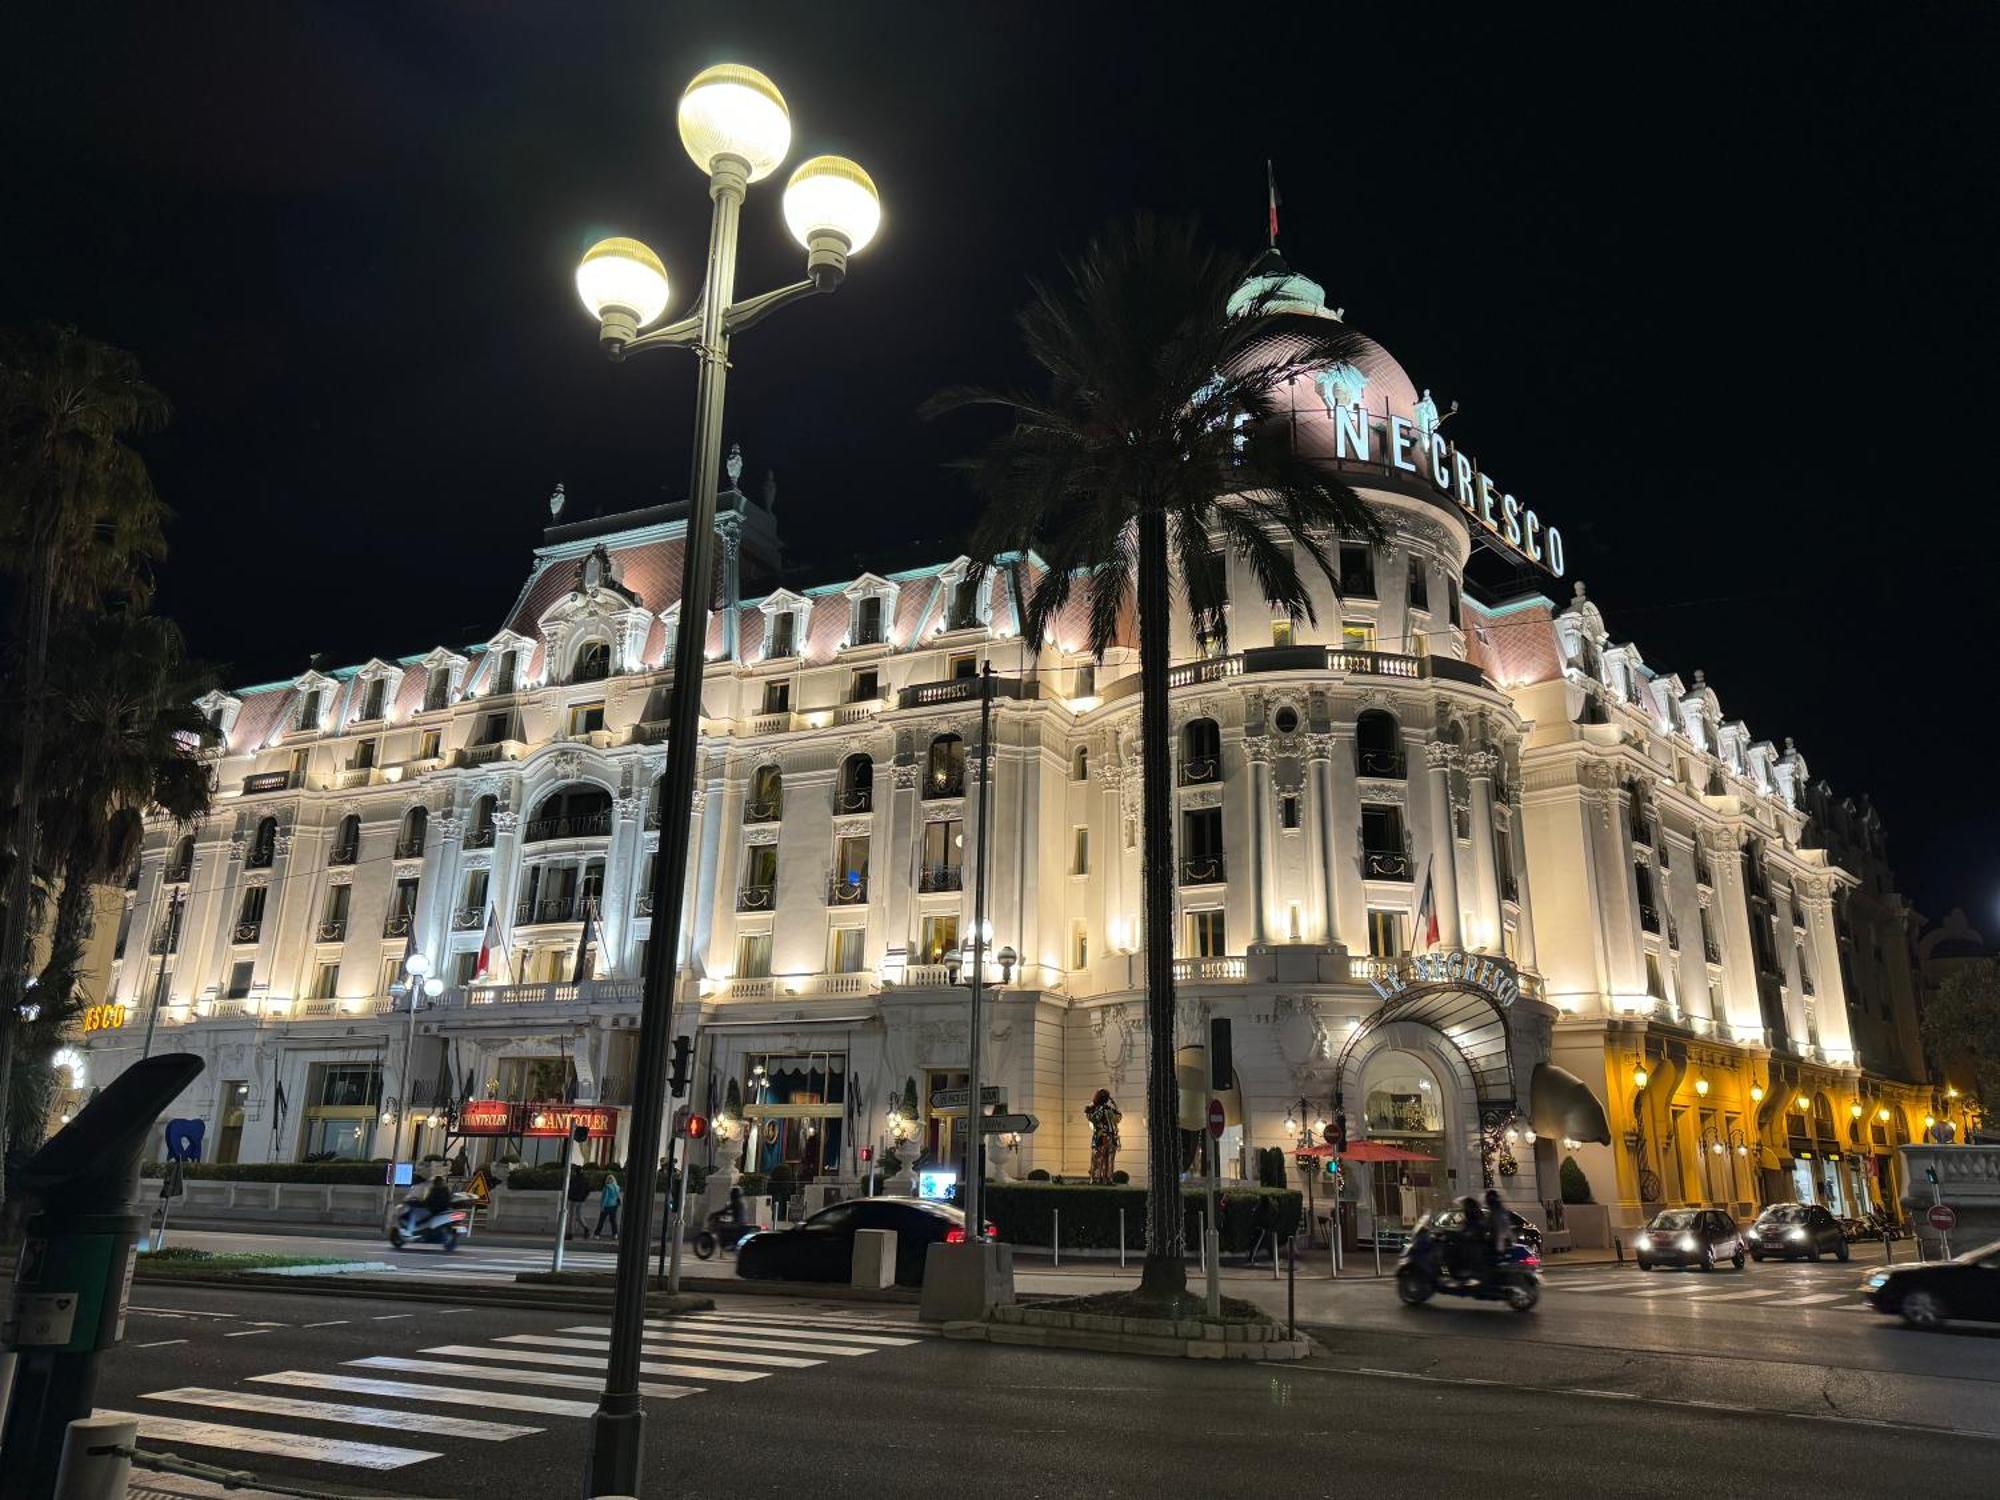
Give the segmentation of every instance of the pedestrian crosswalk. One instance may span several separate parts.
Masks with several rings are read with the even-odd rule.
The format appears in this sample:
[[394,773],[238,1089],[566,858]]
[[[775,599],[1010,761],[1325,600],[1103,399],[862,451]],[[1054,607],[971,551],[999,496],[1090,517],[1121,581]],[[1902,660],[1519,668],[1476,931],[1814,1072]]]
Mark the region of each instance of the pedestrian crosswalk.
[[1551,1276],[1546,1283],[1548,1292],[1557,1296],[1574,1294],[1614,1296],[1668,1306],[1711,1303],[1780,1308],[1823,1308],[1830,1311],[1869,1311],[1858,1286],[1844,1276],[1830,1286],[1823,1276],[1805,1280],[1779,1272],[1750,1273],[1677,1271],[1641,1273],[1634,1269],[1613,1273],[1586,1273]]
[[[181,1385],[144,1392],[125,1415],[137,1420],[141,1442],[236,1454],[284,1457],[287,1477],[314,1466],[386,1473],[442,1457],[447,1443],[510,1443],[591,1418],[609,1361],[610,1327],[585,1321],[571,1326],[495,1334],[477,1343],[442,1343],[403,1352],[362,1353],[332,1369],[283,1368],[250,1375],[235,1386]],[[828,1311],[711,1311],[645,1321],[641,1353],[641,1396],[653,1400],[683,1399],[915,1346],[936,1332],[906,1315],[871,1309],[848,1314],[826,1304]]]
[[[549,1272],[552,1268],[552,1255],[544,1251],[478,1253],[462,1250],[449,1256],[411,1255],[390,1260],[396,1274],[421,1279],[462,1281],[479,1278],[512,1281],[521,1273]],[[606,1250],[580,1250],[571,1248],[565,1252],[563,1270],[608,1272],[616,1269],[616,1251]]]

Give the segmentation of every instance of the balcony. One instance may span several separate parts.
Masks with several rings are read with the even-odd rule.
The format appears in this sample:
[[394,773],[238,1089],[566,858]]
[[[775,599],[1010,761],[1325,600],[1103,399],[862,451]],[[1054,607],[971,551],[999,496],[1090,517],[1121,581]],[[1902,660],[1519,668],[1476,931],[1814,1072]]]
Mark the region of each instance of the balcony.
[[422,835],[399,839],[395,847],[394,858],[401,860],[421,858],[425,850],[425,841]]
[[747,801],[744,806],[744,824],[751,825],[782,821],[782,798],[767,798],[761,800]]
[[368,787],[377,784],[378,778],[377,768],[370,766],[355,766],[339,770],[335,773],[334,788],[338,790],[348,790]]
[[191,877],[191,862],[175,864],[168,869],[164,877],[167,884],[187,884]]
[[1656,934],[1660,932],[1660,921],[1657,909],[1649,903],[1641,901],[1638,906],[1641,927],[1644,931]]
[[1407,779],[1407,758],[1402,750],[1361,747],[1357,745],[1356,758],[1357,775],[1363,778],[1400,781]]
[[773,910],[775,902],[775,885],[771,884],[745,885],[739,889],[736,909],[740,912],[760,912]]
[[530,844],[557,839],[600,837],[610,834],[612,813],[607,810],[593,813],[550,817],[532,820],[525,825],[522,842]]
[[344,942],[347,929],[347,919],[343,916],[323,920],[318,924],[316,941],[323,943],[333,943]]
[[413,923],[413,913],[402,911],[392,911],[385,917],[382,936],[386,938],[404,938],[410,935]]
[[1219,956],[1200,958],[1178,958],[1173,961],[1173,976],[1176,982],[1241,982],[1246,976],[1246,960],[1242,957]]
[[[573,1005],[577,1002],[637,1005],[641,997],[641,981],[637,979],[605,979],[576,982],[551,982],[499,985],[477,985],[452,991],[448,1003],[469,1006],[535,1004]],[[608,1079],[600,1088],[601,1093],[609,1091],[613,1085]],[[591,1102],[616,1102],[608,1097]]]
[[628,742],[633,744],[644,745],[664,744],[667,740],[669,725],[667,720],[642,721],[631,727]]
[[924,800],[932,800],[963,797],[965,788],[965,773],[962,765],[943,770],[933,770],[926,776],[921,795]]
[[1205,756],[1183,760],[1180,767],[1179,784],[1185,786],[1212,784],[1221,778],[1221,766],[1219,756]]
[[519,741],[511,739],[466,746],[458,752],[460,767],[473,767],[490,764],[504,760],[517,760],[525,746]]
[[[953,678],[904,688],[899,692],[897,706],[901,709],[974,701],[980,699],[982,678],[976,676]],[[990,679],[994,699],[1032,700],[1038,697],[1037,684],[1014,677],[995,676]]]
[[246,853],[245,862],[245,869],[266,869],[272,867],[275,856],[275,846],[267,844],[254,846]]
[[919,873],[919,890],[923,893],[936,893],[960,891],[963,887],[963,868],[958,865],[924,866]]
[[654,912],[654,896],[652,890],[646,890],[636,894],[634,902],[634,915],[638,917],[645,917],[650,918]]
[[1182,886],[1216,884],[1222,883],[1225,878],[1225,867],[1223,858],[1220,854],[1185,857],[1178,861],[1178,883]]
[[1703,945],[1704,958],[1706,963],[1712,965],[1719,965],[1722,961],[1721,951],[1718,944],[1712,940],[1705,939]]
[[329,867],[353,866],[358,861],[358,844],[345,844],[337,847],[329,854]]
[[827,903],[831,906],[850,906],[863,905],[868,902],[868,877],[864,874],[844,878],[837,875],[829,881]]
[[484,925],[484,907],[470,906],[456,909],[452,915],[451,923],[453,931],[469,931],[478,930]]
[[1410,856],[1403,851],[1364,849],[1362,859],[1364,879],[1409,883],[1412,878]]
[[463,847],[467,849],[478,849],[491,848],[495,841],[495,827],[491,823],[469,829],[464,838]]
[[274,771],[248,775],[243,780],[242,795],[250,796],[293,789],[298,785],[298,781],[290,771]]
[[857,814],[872,812],[872,785],[838,790],[835,795],[835,813],[840,814]]
[[233,940],[235,944],[253,944],[259,941],[261,930],[261,919],[250,921],[243,921],[236,924],[234,929]]
[[523,925],[566,923],[581,920],[586,904],[574,896],[556,896],[518,902],[516,910],[516,924]]

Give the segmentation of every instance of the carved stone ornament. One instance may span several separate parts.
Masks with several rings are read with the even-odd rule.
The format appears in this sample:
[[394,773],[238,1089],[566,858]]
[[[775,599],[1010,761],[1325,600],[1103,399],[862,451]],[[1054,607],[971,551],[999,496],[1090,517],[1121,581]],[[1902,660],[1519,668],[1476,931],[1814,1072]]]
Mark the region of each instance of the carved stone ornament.
[[708,787],[698,785],[692,791],[690,799],[690,810],[693,815],[700,816],[705,810],[710,795]]
[[468,870],[487,869],[491,868],[491,856],[490,851],[475,851],[464,856],[464,868]]
[[1141,1053],[1142,1029],[1132,1007],[1124,1005],[1105,1005],[1097,1008],[1093,1014],[1092,1031],[1098,1042],[1103,1066],[1109,1076],[1122,1081],[1128,1068]]
[[555,752],[549,757],[548,766],[555,777],[566,781],[578,777],[582,770],[582,758],[578,752],[570,749],[563,749]]
[[622,821],[632,821],[641,816],[645,806],[645,797],[627,794],[617,798],[616,804],[618,818]]
[[1176,994],[1176,1038],[1186,1037],[1198,1041],[1206,1036],[1211,1007],[1209,1000],[1200,995],[1181,992]]
[[518,825],[520,815],[517,811],[509,810],[497,810],[493,815],[493,824],[497,834],[513,833]]
[[745,844],[752,847],[766,845],[775,845],[779,838],[779,828],[775,823],[748,828],[745,834]]
[[329,883],[335,885],[351,885],[353,878],[353,872],[352,867],[338,867],[328,872]]
[[270,879],[269,871],[261,871],[245,875],[243,879],[243,888],[248,889],[269,887]]
[[1433,740],[1425,743],[1425,753],[1428,766],[1433,771],[1452,769],[1458,760],[1458,747],[1443,741]]
[[232,861],[239,861],[244,857],[246,850],[246,840],[239,834],[231,838],[228,858]]
[[1180,806],[1185,809],[1197,809],[1222,806],[1223,800],[1223,788],[1216,785],[1200,785],[1180,792]]
[[915,788],[919,778],[920,768],[915,764],[896,764],[891,769],[894,789],[898,791],[909,791]]
[[966,1021],[933,1021],[918,1022],[911,1029],[920,1064],[947,1067],[965,1062],[969,1051],[969,1027]]
[[1499,757],[1491,751],[1469,751],[1464,758],[1464,768],[1468,776],[1475,779],[1491,779],[1498,764]]
[[1336,738],[1333,733],[1311,733],[1304,736],[1307,758],[1314,761],[1330,760],[1334,757]]
[[274,855],[281,857],[291,854],[294,841],[294,834],[288,830],[277,834],[274,841]]
[[437,827],[440,837],[447,841],[456,841],[462,836],[464,825],[462,819],[454,815],[444,815],[437,818]]

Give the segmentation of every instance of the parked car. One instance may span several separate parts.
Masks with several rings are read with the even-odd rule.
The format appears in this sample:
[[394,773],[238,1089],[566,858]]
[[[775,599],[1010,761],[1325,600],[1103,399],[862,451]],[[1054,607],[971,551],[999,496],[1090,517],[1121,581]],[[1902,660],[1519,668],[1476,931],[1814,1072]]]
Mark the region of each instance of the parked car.
[[1792,1259],[1802,1257],[1815,1261],[1829,1252],[1842,1262],[1849,1260],[1850,1249],[1838,1222],[1828,1210],[1820,1205],[1791,1202],[1765,1206],[1746,1235],[1751,1257],[1760,1262],[1768,1258]]
[[[1539,1257],[1542,1246],[1542,1233],[1538,1227],[1517,1212],[1508,1210],[1513,1243],[1524,1245]],[[1463,1228],[1464,1211],[1455,1208],[1437,1211],[1428,1217],[1436,1233],[1451,1234],[1459,1231]]]
[[[850,1280],[855,1232],[865,1229],[894,1230],[897,1235],[896,1284],[909,1287],[922,1286],[927,1247],[936,1242],[961,1243],[966,1237],[965,1217],[961,1209],[925,1200],[895,1197],[858,1198],[833,1204],[797,1224],[751,1234],[740,1241],[737,1251],[737,1275],[749,1279],[843,1282]],[[995,1235],[992,1224],[987,1224],[988,1237]]]
[[1983,1322],[2000,1322],[2000,1240],[1972,1250],[1951,1260],[1879,1270],[1869,1276],[1863,1286],[1868,1304],[1878,1312],[1899,1316],[1910,1326],[1928,1330],[1942,1328],[1949,1319]]
[[1682,1208],[1662,1211],[1634,1238],[1633,1246],[1639,1268],[1646,1272],[1660,1266],[1675,1265],[1711,1270],[1726,1259],[1739,1271],[1744,1268],[1747,1245],[1733,1217],[1722,1210]]

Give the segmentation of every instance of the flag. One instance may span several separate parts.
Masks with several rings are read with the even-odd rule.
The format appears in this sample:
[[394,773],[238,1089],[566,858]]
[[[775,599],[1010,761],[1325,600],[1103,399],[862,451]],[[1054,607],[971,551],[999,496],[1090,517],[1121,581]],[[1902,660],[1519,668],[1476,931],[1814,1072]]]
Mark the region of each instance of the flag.
[[596,903],[588,900],[583,903],[584,911],[583,928],[575,962],[572,983],[579,984],[593,977],[591,957]]
[[1421,949],[1427,950],[1436,946],[1439,939],[1439,928],[1430,862],[1427,859],[1425,879],[1421,898],[1415,915],[1413,939]]
[[495,979],[494,967],[496,960],[504,968],[505,962],[505,944],[498,923],[497,904],[489,901],[489,914],[482,937],[475,974],[476,979]]
[[1267,158],[1268,223],[1269,246],[1275,250],[1279,231],[1278,209],[1280,200],[1275,184],[1274,169],[1271,160]]

